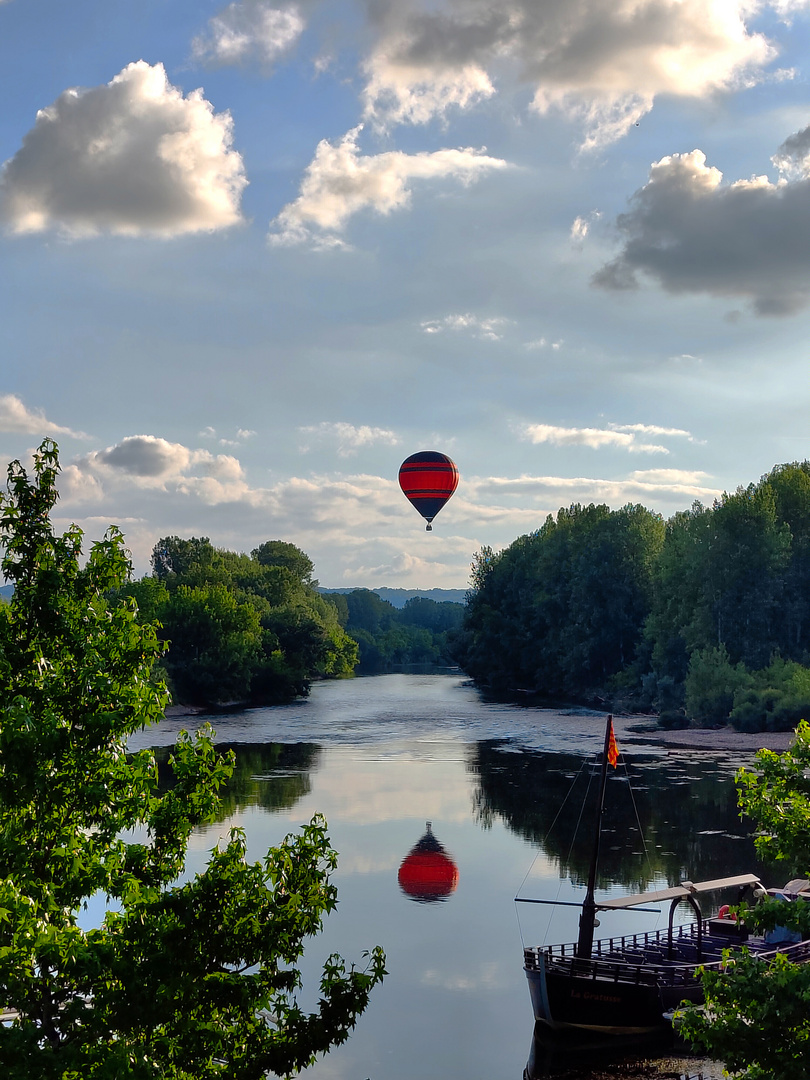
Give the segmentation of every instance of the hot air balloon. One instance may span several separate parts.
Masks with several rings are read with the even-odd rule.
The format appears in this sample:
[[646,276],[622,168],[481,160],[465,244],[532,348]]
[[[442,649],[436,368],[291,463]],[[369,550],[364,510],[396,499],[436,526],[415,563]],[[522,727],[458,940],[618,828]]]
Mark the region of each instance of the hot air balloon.
[[447,455],[433,451],[422,451],[412,455],[403,462],[399,471],[399,483],[403,492],[415,508],[427,521],[426,531],[432,531],[432,521],[455,491],[459,476],[457,467]]
[[402,862],[398,875],[399,886],[408,897],[418,902],[428,902],[443,901],[455,890],[458,880],[458,870],[452,859],[432,833],[431,822],[426,822],[426,832]]

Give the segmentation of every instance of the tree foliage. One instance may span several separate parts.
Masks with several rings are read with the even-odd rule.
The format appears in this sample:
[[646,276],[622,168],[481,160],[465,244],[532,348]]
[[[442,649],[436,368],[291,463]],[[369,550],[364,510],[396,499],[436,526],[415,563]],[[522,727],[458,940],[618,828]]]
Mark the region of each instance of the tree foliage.
[[[411,665],[446,665],[454,662],[454,641],[464,617],[463,605],[451,602],[439,602],[423,597],[410,597],[401,610],[368,589],[357,589],[339,598],[345,606],[344,626],[359,646],[359,672],[365,674],[386,671]],[[329,599],[336,600],[339,594],[333,594]]]
[[566,699],[615,699],[643,710],[658,709],[666,726],[733,724],[742,730],[792,730],[810,705],[810,461],[777,466],[757,483],[724,495],[709,508],[697,503],[665,521],[644,508],[629,506],[615,512],[597,505],[564,507],[535,533],[520,537],[501,553],[485,547],[474,557],[465,623],[457,653],[461,665],[482,685],[498,693],[518,688]]
[[153,574],[125,587],[121,595],[135,598],[147,621],[160,623],[158,636],[170,646],[162,664],[176,702],[205,705],[229,702],[276,703],[308,693],[313,679],[341,677],[352,673],[358,661],[358,645],[342,627],[338,606],[316,591],[311,559],[293,544],[268,540],[249,555],[215,548],[207,538],[160,538],[152,553]]
[[[706,998],[706,1012],[687,1010],[682,1024],[686,1037],[706,1048],[711,1054],[723,1060],[729,1070],[752,1080],[796,1080],[810,1075],[810,964],[790,963],[783,954],[768,962],[744,949],[740,955],[729,956],[722,972],[704,971],[702,975]],[[789,750],[781,755],[765,749],[757,753],[757,770],[740,770],[737,776],[739,802],[743,815],[751,818],[758,830],[757,851],[764,859],[780,863],[788,874],[810,877],[810,726],[802,720]],[[778,926],[797,932],[804,939],[810,938],[810,904],[775,899],[743,912],[747,924],[759,932],[772,931]]]
[[649,608],[653,572],[663,540],[664,526],[660,516],[636,505],[612,512],[607,506],[572,506],[547,519],[540,531],[521,537],[497,556],[486,548],[475,561],[464,629],[458,649],[461,664],[477,680],[496,690],[527,689],[553,695],[575,696],[593,687],[604,687],[609,679],[634,661]]
[[[0,609],[0,1004],[18,1015],[0,1028],[0,1073],[11,1080],[214,1080],[258,1080],[268,1072],[291,1075],[347,1036],[384,971],[384,956],[375,948],[364,970],[349,969],[335,956],[324,966],[318,1010],[306,1015],[297,1002],[303,944],[337,903],[330,875],[336,863],[322,819],[317,818],[257,863],[247,861],[244,835],[237,829],[213,852],[206,871],[183,882],[186,845],[194,828],[215,817],[220,787],[233,770],[233,760],[216,754],[209,732],[181,736],[169,760],[172,783],[161,792],[153,752],[126,753],[128,736],[161,717],[168,693],[151,675],[163,647],[153,627],[136,618],[134,603],[108,600],[126,581],[131,570],[120,532],[112,527],[82,565],[82,534],[74,525],[64,536],[53,535],[49,514],[57,497],[58,456],[55,445],[47,440],[36,454],[33,480],[17,461],[9,467],[7,496],[0,496],[0,532],[4,546],[3,573],[16,586],[11,603]],[[102,926],[82,929],[78,915],[89,898],[99,895],[109,900]]]

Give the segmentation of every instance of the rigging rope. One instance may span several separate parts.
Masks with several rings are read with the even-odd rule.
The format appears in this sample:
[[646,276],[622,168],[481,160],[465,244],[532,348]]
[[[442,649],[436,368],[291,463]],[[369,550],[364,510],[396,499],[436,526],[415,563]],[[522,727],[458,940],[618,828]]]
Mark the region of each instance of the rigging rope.
[[[544,844],[551,835],[584,769],[592,765],[591,759],[586,758],[575,775],[567,792],[551,824],[545,834],[543,840]],[[573,839],[567,857],[570,863],[571,854],[594,775],[591,771],[586,792],[581,807]],[[517,898],[530,875],[543,848],[538,847],[531,863],[515,894]],[[519,906],[515,902],[515,911],[522,945],[525,949],[525,941],[520,921]],[[548,937],[554,912],[552,907],[544,937]],[[562,879],[558,880],[557,899],[562,887]]]

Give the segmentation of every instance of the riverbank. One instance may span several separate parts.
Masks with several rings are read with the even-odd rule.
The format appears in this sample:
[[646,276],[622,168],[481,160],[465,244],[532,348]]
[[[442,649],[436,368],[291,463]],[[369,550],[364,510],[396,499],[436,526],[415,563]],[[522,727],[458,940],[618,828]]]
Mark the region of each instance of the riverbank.
[[673,749],[691,749],[704,751],[719,750],[728,750],[754,753],[762,747],[781,753],[789,747],[793,739],[793,731],[748,733],[739,732],[729,725],[718,729],[705,729],[693,728],[673,730],[665,730],[657,727],[655,716],[623,715],[614,715],[614,728],[617,738],[629,742],[639,741],[660,743]]
[[[625,744],[653,742],[673,749],[709,752],[714,750],[740,752],[754,754],[761,748],[766,748],[779,752],[786,750],[792,742],[793,732],[763,732],[754,734],[738,732],[730,726],[717,729],[693,729],[665,730],[657,726],[657,716],[641,714],[614,714],[614,727],[617,739]],[[206,710],[200,707],[179,705],[168,706],[164,715],[169,721],[206,715]],[[543,710],[547,718],[550,713],[564,722],[572,716],[568,711]],[[594,717],[605,715],[591,710],[583,710],[583,714]]]

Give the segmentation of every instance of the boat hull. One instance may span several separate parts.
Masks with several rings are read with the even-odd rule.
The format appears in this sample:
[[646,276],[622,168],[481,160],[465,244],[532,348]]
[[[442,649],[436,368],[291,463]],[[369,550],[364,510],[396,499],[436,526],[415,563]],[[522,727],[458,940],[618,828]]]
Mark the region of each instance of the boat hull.
[[589,973],[578,976],[569,972],[559,973],[542,962],[535,968],[526,970],[535,1019],[546,1029],[557,1032],[578,1030],[613,1036],[629,1036],[648,1035],[665,1030],[671,1026],[664,1014],[686,1000],[696,1003],[702,1002],[702,986],[698,981],[669,987],[653,981],[644,985],[596,978]]

